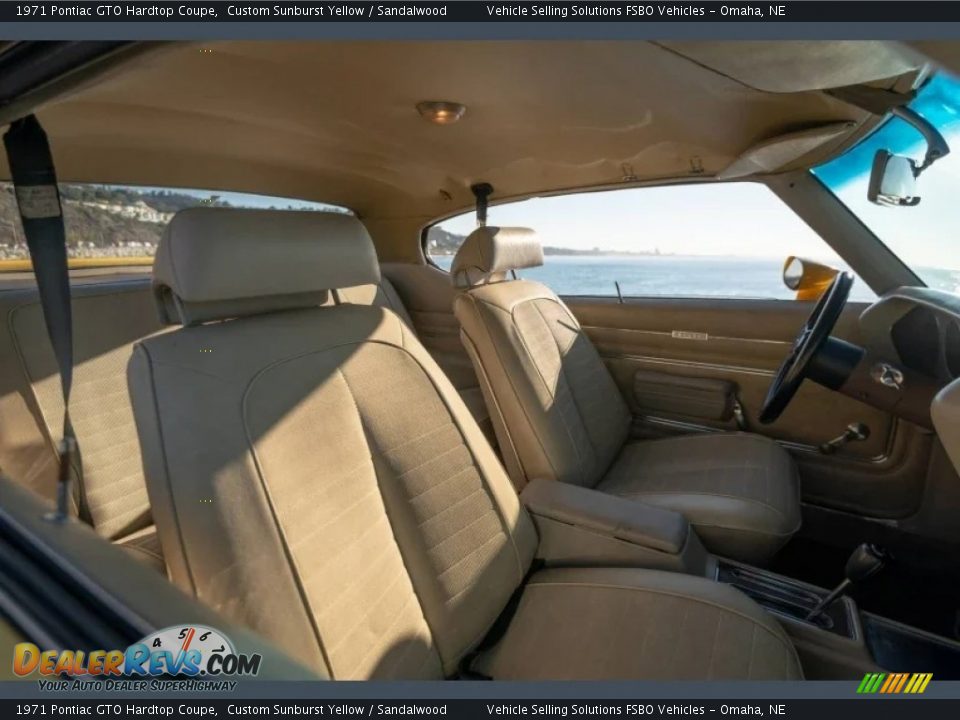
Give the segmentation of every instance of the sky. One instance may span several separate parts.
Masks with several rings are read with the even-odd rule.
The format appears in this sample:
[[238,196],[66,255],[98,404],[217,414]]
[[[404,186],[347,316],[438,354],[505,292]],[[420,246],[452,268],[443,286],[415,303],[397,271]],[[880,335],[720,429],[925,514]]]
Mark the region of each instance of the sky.
[[[606,251],[651,252],[658,249],[662,253],[690,255],[727,255],[780,258],[792,254],[825,260],[836,259],[835,253],[769,189],[756,183],[703,184],[630,189],[541,198],[493,207],[489,211],[489,224],[530,226],[536,229],[545,245],[577,249],[599,248]],[[475,226],[475,216],[471,213],[440,224],[444,229],[461,234],[469,233]]]

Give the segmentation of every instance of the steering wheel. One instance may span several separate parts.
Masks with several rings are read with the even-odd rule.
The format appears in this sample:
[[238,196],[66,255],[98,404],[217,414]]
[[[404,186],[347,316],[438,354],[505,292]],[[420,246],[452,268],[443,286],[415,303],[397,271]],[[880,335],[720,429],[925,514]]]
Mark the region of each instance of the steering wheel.
[[844,308],[850,293],[854,279],[851,273],[839,272],[817,303],[811,314],[802,327],[769,387],[759,418],[760,423],[768,424],[776,420],[787,407],[807,375],[812,361],[828,339]]

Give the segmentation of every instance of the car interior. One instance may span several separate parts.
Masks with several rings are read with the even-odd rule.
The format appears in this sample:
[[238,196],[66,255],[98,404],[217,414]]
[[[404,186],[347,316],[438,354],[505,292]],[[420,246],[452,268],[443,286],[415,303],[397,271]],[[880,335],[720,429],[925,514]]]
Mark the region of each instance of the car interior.
[[[11,160],[0,160],[0,220],[0,289],[0,541],[12,537],[88,605],[94,595],[113,613],[102,632],[168,625],[191,616],[238,632],[244,645],[268,648],[272,677],[366,680],[851,680],[875,671],[928,672],[960,680],[960,286],[935,288],[832,191],[825,170],[903,122],[926,131],[927,157],[908,166],[916,197],[887,181],[901,167],[898,147],[865,167],[874,204],[909,205],[935,182],[950,130],[923,116],[924,87],[960,71],[960,44],[944,42],[228,42],[201,43],[0,43],[0,125],[34,115],[49,141],[66,226],[73,385],[66,388],[37,256],[32,266],[23,241],[31,207]],[[610,293],[568,294],[535,278],[554,252],[535,227],[496,224],[498,208],[534,198],[694,185],[707,192],[736,181],[761,186],[842,259],[832,268],[802,257],[782,258],[787,299]],[[207,193],[192,206],[166,209],[70,194],[80,188],[142,187],[155,200],[174,187]],[[46,609],[14,594],[0,603],[0,634],[59,641],[57,631],[39,632]],[[430,250],[444,221],[466,216],[473,227],[439,263]],[[111,258],[75,233],[96,220],[104,246],[125,246]],[[230,193],[285,199],[239,207]],[[148,226],[153,239],[127,243],[131,226]],[[50,521],[59,501],[76,519]],[[850,294],[859,283],[875,300]]]

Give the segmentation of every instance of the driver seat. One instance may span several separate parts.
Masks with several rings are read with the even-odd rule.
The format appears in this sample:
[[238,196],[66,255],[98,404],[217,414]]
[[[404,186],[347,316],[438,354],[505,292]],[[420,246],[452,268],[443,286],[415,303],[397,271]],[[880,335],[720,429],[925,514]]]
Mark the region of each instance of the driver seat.
[[534,231],[524,228],[487,227],[477,228],[462,245],[452,262],[451,279],[459,291],[453,308],[461,326],[461,337],[477,372],[509,474],[519,491],[533,478],[551,479],[592,488],[680,512],[692,523],[706,546],[717,554],[757,565],[767,562],[799,528],[801,521],[798,470],[785,449],[765,437],[747,433],[721,433],[642,441],[630,439],[631,414],[607,367],[571,312],[550,289],[539,283],[509,277],[515,270],[543,265],[543,251]]

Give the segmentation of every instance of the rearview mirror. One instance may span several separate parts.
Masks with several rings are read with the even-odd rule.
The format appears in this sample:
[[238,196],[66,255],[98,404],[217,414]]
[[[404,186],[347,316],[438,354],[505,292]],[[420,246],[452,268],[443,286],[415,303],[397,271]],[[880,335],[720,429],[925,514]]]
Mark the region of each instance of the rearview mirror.
[[824,293],[838,273],[838,269],[809,260],[790,255],[786,260],[783,269],[783,281],[787,288],[796,292],[796,300],[801,301],[810,301],[817,300]]
[[868,199],[875,204],[891,206],[915,206],[921,201],[916,189],[916,180],[919,173],[916,163],[911,158],[894,155],[881,148],[875,154],[868,187]]

